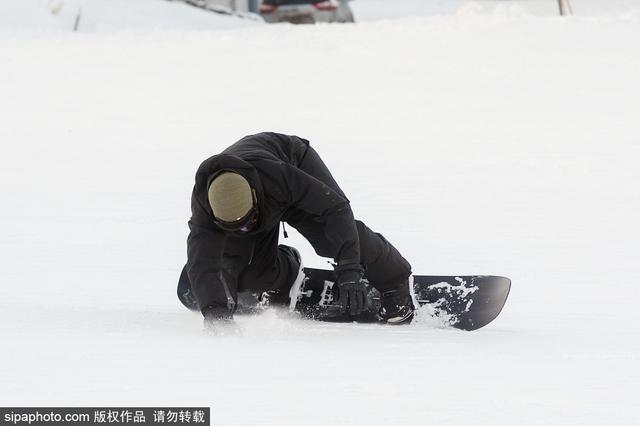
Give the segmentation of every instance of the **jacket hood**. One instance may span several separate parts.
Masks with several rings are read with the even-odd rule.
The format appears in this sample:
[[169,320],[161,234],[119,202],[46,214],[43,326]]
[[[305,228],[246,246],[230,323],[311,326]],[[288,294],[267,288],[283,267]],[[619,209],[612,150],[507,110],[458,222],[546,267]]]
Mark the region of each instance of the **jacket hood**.
[[[213,179],[221,173],[231,171],[239,174],[245,178],[256,194],[258,213],[258,222],[255,229],[244,234],[226,231],[220,228],[225,233],[236,236],[247,236],[259,233],[263,228],[262,212],[264,212],[264,193],[262,183],[259,177],[257,170],[249,163],[236,156],[225,154],[220,154],[211,157],[202,164],[200,171],[207,174],[205,193],[206,194]],[[213,212],[211,214],[213,218]]]

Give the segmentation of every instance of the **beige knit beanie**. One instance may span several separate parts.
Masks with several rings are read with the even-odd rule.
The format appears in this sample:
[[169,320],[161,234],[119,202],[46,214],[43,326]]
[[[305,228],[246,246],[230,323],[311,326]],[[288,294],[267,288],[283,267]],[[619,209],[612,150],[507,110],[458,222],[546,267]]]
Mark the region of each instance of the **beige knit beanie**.
[[208,189],[208,197],[210,205],[216,218],[222,221],[231,223],[239,220],[249,213],[253,206],[252,190],[247,180],[242,176],[233,172],[224,172],[214,178]]

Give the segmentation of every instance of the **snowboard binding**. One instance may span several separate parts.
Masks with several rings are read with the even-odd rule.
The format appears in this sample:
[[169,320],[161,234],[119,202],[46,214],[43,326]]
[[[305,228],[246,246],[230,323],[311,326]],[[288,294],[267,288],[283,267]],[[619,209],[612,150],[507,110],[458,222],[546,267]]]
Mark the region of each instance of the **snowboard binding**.
[[380,293],[370,283],[365,280],[367,305],[364,313],[353,316],[343,311],[342,307],[335,304],[335,280],[333,276],[333,271],[305,268],[303,277],[299,285],[294,285],[290,294],[290,311],[297,312],[310,319],[335,322],[375,322],[379,320],[378,312],[380,308]]

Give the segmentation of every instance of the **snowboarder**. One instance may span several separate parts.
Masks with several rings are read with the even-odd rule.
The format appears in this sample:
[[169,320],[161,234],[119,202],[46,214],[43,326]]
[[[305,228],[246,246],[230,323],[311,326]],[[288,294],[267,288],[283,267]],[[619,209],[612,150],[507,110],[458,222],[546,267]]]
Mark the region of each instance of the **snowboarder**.
[[408,323],[413,317],[414,308],[409,290],[410,264],[381,234],[375,233],[359,220],[355,220],[348,200],[317,153],[304,138],[275,133],[261,133],[245,137],[222,152],[205,160],[197,170],[191,202],[192,214],[189,224],[187,274],[207,328],[215,328],[220,324],[232,322],[239,291],[249,291],[260,294],[271,304],[288,303],[290,289],[302,269],[300,256],[296,248],[278,244],[280,222],[285,222],[300,232],[311,244],[319,256],[333,258],[337,278],[335,300],[340,309],[355,318],[366,309],[364,277],[381,292],[381,306],[379,314],[384,321],[395,324]]

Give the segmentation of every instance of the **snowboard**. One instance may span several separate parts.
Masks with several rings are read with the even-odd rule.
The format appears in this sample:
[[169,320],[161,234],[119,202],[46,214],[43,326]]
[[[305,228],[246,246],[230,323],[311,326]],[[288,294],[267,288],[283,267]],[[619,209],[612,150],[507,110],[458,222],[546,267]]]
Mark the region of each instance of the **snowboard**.
[[[416,318],[427,315],[439,319],[441,324],[468,331],[475,330],[487,325],[499,315],[507,299],[511,285],[510,279],[504,277],[487,275],[447,276],[413,275],[409,281],[410,289],[416,309]],[[375,322],[381,321],[377,314],[380,307],[380,292],[365,280],[367,289],[367,309],[365,313],[355,317],[339,312],[333,304],[332,288],[335,281],[335,273],[330,270],[305,268],[303,282],[295,303],[294,310],[310,318],[327,321],[342,321]],[[290,306],[294,304],[292,299]]]
[[[508,297],[512,281],[505,277],[485,275],[447,276],[413,275],[409,279],[410,290],[416,310],[416,318],[433,317],[441,324],[467,331],[475,330],[485,326],[494,320],[500,313]],[[380,307],[380,292],[364,279],[367,290],[367,308],[364,313],[354,316],[342,312],[333,302],[333,288],[336,277],[332,270],[304,268],[302,277],[292,289],[289,299],[289,310],[315,320],[337,322],[357,322],[368,323],[381,322],[378,312]],[[186,272],[183,268],[178,285],[178,298],[190,310],[199,310]],[[252,313],[265,309],[265,304],[259,302],[260,295],[248,293],[238,293],[238,313]]]

